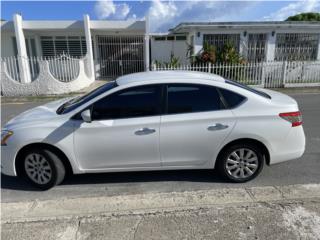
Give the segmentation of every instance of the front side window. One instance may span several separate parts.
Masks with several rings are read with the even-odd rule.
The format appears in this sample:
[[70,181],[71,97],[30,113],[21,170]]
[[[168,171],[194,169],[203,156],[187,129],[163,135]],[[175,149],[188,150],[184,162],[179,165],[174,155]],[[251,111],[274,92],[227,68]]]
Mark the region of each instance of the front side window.
[[220,99],[220,96],[216,88],[210,86],[191,84],[170,84],[167,88],[167,110],[168,114],[193,113],[197,112],[212,111],[218,110],[225,109],[225,107]]
[[119,91],[113,94],[102,99],[93,104],[92,110],[92,114],[93,120],[105,120],[126,118],[143,117],[151,116],[160,115],[160,106],[161,98],[160,100],[161,87],[158,85],[151,85],[147,86],[143,86],[135,87]]

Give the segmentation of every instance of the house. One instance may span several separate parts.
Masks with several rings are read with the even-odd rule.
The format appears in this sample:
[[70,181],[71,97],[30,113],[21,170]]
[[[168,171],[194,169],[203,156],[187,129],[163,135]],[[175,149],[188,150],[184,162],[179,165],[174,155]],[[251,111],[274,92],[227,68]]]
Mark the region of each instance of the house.
[[240,54],[249,62],[274,61],[309,61],[320,60],[320,22],[293,22],[279,21],[277,22],[184,22],[169,30],[168,33],[160,35],[159,34],[151,36],[151,57],[152,61],[170,61],[170,56],[173,55],[179,58],[182,63],[186,64],[190,60],[186,56],[191,47],[193,55],[202,49],[205,42],[215,46],[218,51],[227,43],[231,43]]
[[95,77],[99,79],[105,79],[132,72],[143,71],[148,67],[148,61],[149,55],[147,50],[149,41],[145,41],[146,33],[146,21],[104,21],[90,20],[89,16],[85,15],[83,20],[65,21],[33,21],[23,20],[21,15],[15,14],[12,21],[1,21],[1,58],[14,56],[33,57],[41,57],[48,58],[62,55],[63,54],[75,58],[81,58],[87,56],[89,62],[95,73]]
[[[119,21],[97,20],[90,20],[89,15],[84,15],[83,20],[61,21],[35,21],[23,20],[21,15],[15,14],[12,21],[1,21],[1,94],[9,96],[52,94],[66,93],[79,90],[89,85],[97,79],[113,79],[118,76],[136,72],[152,70],[156,62],[169,62],[173,56],[179,59],[180,64],[190,65],[190,56],[198,53],[203,47],[204,43],[214,45],[218,52],[226,44],[232,44],[238,53],[249,63],[256,63],[275,62],[271,65],[250,65],[235,66],[233,70],[228,69],[224,66],[214,66],[214,72],[208,65],[201,70],[219,74],[225,77],[236,80],[243,79],[243,83],[275,87],[284,86],[289,83],[294,84],[306,83],[316,85],[320,84],[320,22],[187,22],[179,24],[165,33],[149,33],[148,18],[142,21],[134,20]],[[287,66],[286,61],[300,63]],[[193,70],[188,66],[182,69]]]

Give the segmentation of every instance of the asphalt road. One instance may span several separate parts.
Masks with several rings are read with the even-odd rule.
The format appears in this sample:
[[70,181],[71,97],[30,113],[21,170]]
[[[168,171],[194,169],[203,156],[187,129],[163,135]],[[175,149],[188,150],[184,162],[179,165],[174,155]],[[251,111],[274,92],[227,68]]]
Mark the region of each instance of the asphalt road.
[[[258,178],[245,184],[235,184],[227,183],[220,179],[218,175],[215,171],[206,170],[188,171],[168,171],[146,172],[122,173],[89,174],[72,176],[66,179],[63,184],[48,191],[42,192],[31,187],[22,180],[14,177],[1,176],[1,200],[4,202],[11,202],[41,199],[73,198],[75,197],[124,195],[129,194],[151,192],[162,192],[203,190],[217,188],[240,187],[276,185],[304,184],[311,183],[320,183],[320,94],[291,94],[296,99],[303,114],[304,127],[307,140],[306,151],[302,158],[295,160],[271,166],[271,167],[266,166]],[[1,122],[3,123],[19,113],[25,110],[41,104],[42,103],[13,103],[1,105]]]

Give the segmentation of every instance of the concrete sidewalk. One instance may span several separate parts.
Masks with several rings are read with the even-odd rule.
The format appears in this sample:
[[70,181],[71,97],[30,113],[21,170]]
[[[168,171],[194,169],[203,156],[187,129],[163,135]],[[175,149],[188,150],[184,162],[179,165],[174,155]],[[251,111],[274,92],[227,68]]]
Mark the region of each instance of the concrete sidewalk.
[[2,239],[117,239],[254,239],[320,239],[320,184],[301,185],[219,189],[214,190],[170,193],[153,193],[121,196],[81,198],[11,203],[2,203]]

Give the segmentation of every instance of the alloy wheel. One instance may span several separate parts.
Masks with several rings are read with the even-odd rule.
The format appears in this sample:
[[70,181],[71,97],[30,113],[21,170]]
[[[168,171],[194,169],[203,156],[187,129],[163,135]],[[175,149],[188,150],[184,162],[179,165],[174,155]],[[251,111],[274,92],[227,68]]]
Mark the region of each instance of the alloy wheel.
[[252,150],[247,148],[240,148],[235,150],[228,156],[225,167],[228,173],[228,174],[237,179],[244,179],[248,178],[254,174],[258,169],[259,165],[258,157],[256,153]]
[[52,179],[52,169],[48,161],[43,155],[36,153],[32,153],[26,156],[24,164],[25,170],[25,171],[29,178],[34,182],[41,185],[46,184]]

